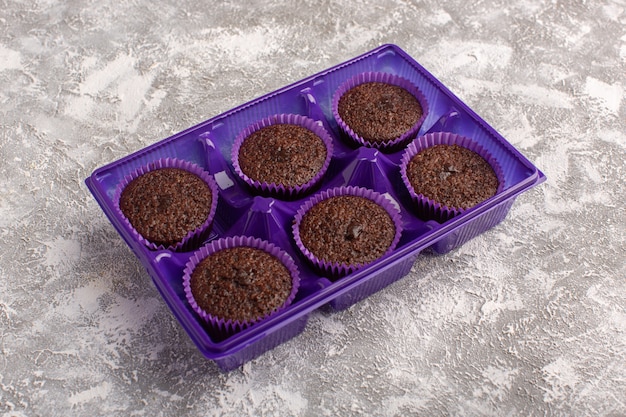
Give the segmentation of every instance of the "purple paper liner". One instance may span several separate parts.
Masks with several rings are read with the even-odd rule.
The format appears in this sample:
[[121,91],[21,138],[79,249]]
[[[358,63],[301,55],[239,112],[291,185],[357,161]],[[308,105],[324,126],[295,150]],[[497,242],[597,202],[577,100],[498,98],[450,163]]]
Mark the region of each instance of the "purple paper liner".
[[[294,218],[293,228],[292,226],[294,240],[298,248],[315,268],[336,278],[344,276],[377,260],[390,254],[396,247],[400,239],[403,230],[402,225],[401,213],[392,200],[385,195],[366,188],[354,186],[338,187],[323,191],[313,196],[299,207]],[[359,264],[350,264],[326,261],[317,257],[310,251],[305,246],[302,242],[299,229],[302,220],[305,215],[313,206],[322,201],[333,197],[346,195],[354,196],[366,198],[376,203],[386,210],[390,216],[395,227],[395,234],[391,244],[385,253],[375,260],[367,263]]]
[[[206,244],[192,254],[185,266],[183,273],[183,287],[188,302],[194,311],[206,322],[219,332],[223,336],[228,336],[242,330],[287,308],[294,300],[300,285],[300,277],[298,268],[290,255],[279,247],[265,240],[250,236],[233,236],[216,240]],[[262,250],[277,258],[288,270],[292,279],[292,290],[282,305],[265,316],[257,318],[253,320],[243,321],[222,318],[209,314],[199,307],[192,293],[190,285],[191,275],[198,264],[207,257],[222,250],[236,247],[250,247]]]
[[[427,100],[420,90],[410,81],[402,77],[393,74],[381,72],[363,72],[349,79],[339,86],[333,95],[332,100],[332,113],[338,125],[345,134],[356,144],[379,149],[383,151],[392,151],[400,147],[415,137],[428,114],[429,109]],[[357,86],[369,82],[378,82],[393,85],[403,88],[413,95],[419,101],[423,113],[420,119],[408,130],[400,136],[390,141],[375,142],[371,142],[365,139],[353,131],[351,127],[345,123],[339,114],[338,107],[341,97],[349,90]]]
[[[260,193],[289,198],[296,197],[304,194],[317,184],[326,172],[332,159],[333,149],[333,140],[322,124],[308,117],[296,114],[276,114],[258,121],[245,128],[235,139],[231,153],[231,158],[236,175],[240,178],[253,189]],[[325,146],[327,155],[322,167],[314,177],[305,184],[294,186],[287,186],[280,184],[263,182],[251,179],[241,170],[238,157],[241,146],[248,137],[255,132],[265,127],[278,124],[289,124],[303,127],[311,131],[321,139]]]
[[411,198],[415,205],[416,212],[421,217],[430,220],[435,220],[439,222],[444,222],[460,214],[470,208],[463,208],[449,207],[433,200],[415,191],[408,178],[407,173],[408,164],[413,157],[421,151],[427,148],[437,145],[457,145],[470,150],[476,153],[488,162],[494,171],[499,183],[496,191],[496,195],[502,191],[505,185],[504,178],[504,173],[499,163],[489,152],[476,142],[470,138],[452,133],[448,132],[437,132],[424,135],[417,138],[408,145],[402,156],[400,163],[401,175],[404,185],[408,190]]
[[[214,179],[209,173],[199,166],[190,162],[174,158],[163,158],[150,163],[139,168],[123,178],[116,190],[113,199],[115,204],[115,208],[119,216],[135,237],[139,241],[152,250],[162,250],[166,249],[178,252],[192,250],[200,246],[210,232],[210,227],[215,216],[218,200],[218,187]],[[210,188],[212,196],[211,206],[207,218],[204,223],[194,230],[189,231],[183,239],[175,244],[170,246],[158,245],[144,238],[132,225],[120,208],[120,201],[121,195],[125,187],[133,180],[149,172],[164,168],[176,168],[184,170],[196,175],[204,181]]]

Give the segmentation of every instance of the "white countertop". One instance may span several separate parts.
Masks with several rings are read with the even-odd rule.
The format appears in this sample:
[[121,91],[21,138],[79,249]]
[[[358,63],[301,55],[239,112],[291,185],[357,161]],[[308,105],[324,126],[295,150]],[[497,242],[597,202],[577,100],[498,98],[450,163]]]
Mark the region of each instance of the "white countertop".
[[[5,1],[0,13],[0,417],[87,415],[91,416],[324,415],[432,415],[497,416],[511,415],[626,416],[626,100],[626,5],[623,0],[545,2],[535,1],[423,2],[385,1],[306,2],[254,1],[239,5],[196,1]],[[311,313],[305,332],[228,374],[200,354],[159,295],[147,273],[106,218],[82,181],[95,169],[243,103],[385,44],[396,43],[437,77],[547,174],[547,182],[519,197],[503,223],[446,255],[421,254],[409,275],[343,312],[321,309]]]

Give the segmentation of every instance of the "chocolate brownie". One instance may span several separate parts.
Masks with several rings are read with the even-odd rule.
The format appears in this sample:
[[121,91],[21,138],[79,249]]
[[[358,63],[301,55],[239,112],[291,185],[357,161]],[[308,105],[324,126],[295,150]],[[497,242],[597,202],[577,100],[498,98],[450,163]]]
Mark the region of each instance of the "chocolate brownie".
[[395,225],[389,213],[378,204],[364,197],[345,195],[328,198],[317,203],[306,212],[301,221],[299,228],[300,239],[303,245],[319,259],[329,262],[349,265],[366,264],[375,260],[384,254],[391,245],[395,236]]
[[201,178],[194,174],[185,170],[177,168],[162,168],[150,171],[132,180],[122,191],[120,199],[120,209],[138,233],[147,240],[158,245],[169,246],[178,243],[190,232],[201,226],[209,217],[213,195],[210,188]]
[[410,161],[407,167],[407,176],[415,192],[450,208],[469,208],[495,195],[499,182],[493,169],[486,160],[476,153],[469,149],[456,145],[436,145],[425,149],[416,154]]
[[342,120],[358,135],[365,140],[374,143],[384,142],[394,140],[412,128],[419,120],[424,112],[417,99],[404,88],[397,86],[380,82],[367,82],[353,87],[341,96],[338,103],[338,113]]
[[244,140],[239,151],[238,158],[241,171],[251,179],[262,183],[282,185],[286,187],[293,187],[306,184],[316,176],[323,167],[327,154],[326,146],[320,137],[308,129],[301,126],[289,124],[275,124],[257,130]]
[[212,316],[224,319],[243,322],[255,320],[265,316],[284,304],[292,289],[292,278],[289,271],[279,259],[260,249],[240,246],[221,250],[209,255],[199,263],[191,274],[190,285],[191,291],[196,302],[201,309]]

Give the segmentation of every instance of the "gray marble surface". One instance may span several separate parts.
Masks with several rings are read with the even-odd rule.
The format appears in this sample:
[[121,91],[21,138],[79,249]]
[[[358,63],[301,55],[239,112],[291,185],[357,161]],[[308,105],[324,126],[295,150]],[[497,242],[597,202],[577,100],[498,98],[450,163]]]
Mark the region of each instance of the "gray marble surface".
[[[0,10],[0,417],[88,415],[93,416],[321,415],[626,416],[626,228],[625,224],[626,106],[626,4],[623,0],[417,1],[251,1],[247,2],[153,1],[4,0]],[[345,311],[315,310],[302,334],[226,375],[200,354],[159,296],[150,278],[104,215],[82,182],[93,170],[242,103],[384,44],[396,43],[428,69],[547,174],[547,182],[519,197],[503,223],[447,255],[420,255],[408,276]]]

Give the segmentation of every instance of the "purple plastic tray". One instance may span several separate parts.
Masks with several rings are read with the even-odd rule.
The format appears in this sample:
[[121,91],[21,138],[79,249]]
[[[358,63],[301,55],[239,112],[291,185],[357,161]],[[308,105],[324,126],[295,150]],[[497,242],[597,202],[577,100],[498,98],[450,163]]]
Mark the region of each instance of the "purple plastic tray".
[[[379,290],[407,274],[421,251],[429,247],[437,253],[446,253],[502,221],[519,194],[543,182],[546,177],[500,135],[414,60],[396,45],[384,45],[365,54],[247,103],[96,170],[85,182],[106,215],[145,267],[170,309],[202,353],[226,372],[297,335],[304,329],[310,312],[327,303],[336,309],[343,309]],[[149,249],[136,239],[114,209],[113,197],[117,186],[127,174],[148,163],[164,157],[179,158],[200,165],[214,176],[219,187],[219,201],[210,239],[238,235],[250,235],[268,240],[281,247],[293,257],[301,273],[301,286],[293,303],[283,311],[223,340],[211,336],[211,331],[187,303],[182,281],[184,267],[192,253]],[[230,157],[232,145],[237,135],[249,125],[268,116],[281,113],[291,113],[305,115],[322,123],[334,139],[333,158],[318,190],[347,185],[366,187],[387,195],[396,201],[401,211],[404,230],[398,246],[391,254],[343,278],[332,280],[313,270],[296,247],[291,232],[294,214],[309,194],[290,201],[255,195],[235,175]],[[342,137],[331,111],[332,95],[339,85],[352,76],[367,71],[389,72],[410,80],[421,90],[428,101],[429,113],[417,135],[443,130],[469,137],[480,144],[496,158],[504,172],[505,188],[490,199],[441,224],[434,221],[425,221],[416,216],[401,179],[399,165],[403,150],[385,154],[375,149],[350,145]]]

